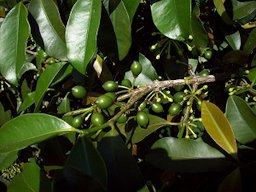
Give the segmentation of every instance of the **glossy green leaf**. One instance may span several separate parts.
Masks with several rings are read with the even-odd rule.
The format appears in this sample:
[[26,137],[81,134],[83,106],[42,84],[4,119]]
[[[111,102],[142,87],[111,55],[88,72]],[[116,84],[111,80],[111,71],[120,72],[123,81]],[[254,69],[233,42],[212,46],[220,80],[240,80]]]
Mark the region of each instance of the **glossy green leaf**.
[[232,25],[233,23],[232,19],[230,17],[227,12],[225,7],[224,4],[226,0],[215,0],[213,1],[215,6],[218,13],[221,17],[224,22],[229,25]]
[[256,48],[256,43],[255,45],[256,39],[256,29],[253,29],[250,33],[244,45],[243,50],[245,52],[248,54],[250,54],[253,50],[254,49]]
[[220,152],[206,143],[201,140],[179,139],[172,137],[166,137],[156,141],[151,148],[152,151],[146,156],[146,161],[148,161],[154,165],[160,168],[165,169],[172,169],[178,171],[182,171],[189,172],[193,171],[197,172],[206,171],[214,171],[223,169],[224,164],[225,160],[225,156]]
[[249,75],[248,73],[247,78],[251,81],[253,85],[256,83],[256,68],[253,68],[249,71]]
[[124,142],[115,129],[111,129],[101,140],[98,145],[98,149],[104,160],[107,168],[108,176],[108,181],[109,191],[136,191],[142,187],[143,187],[144,183],[142,175],[139,169],[135,160],[132,156],[130,152]]
[[35,102],[35,112],[39,111],[40,105],[43,99],[43,98],[49,87],[51,85],[55,78],[66,63],[64,62],[59,62],[61,63],[56,63],[52,65],[47,66],[46,68],[40,76],[37,83],[35,93],[35,98],[34,96]]
[[234,132],[236,138],[240,143],[245,144],[246,144],[255,140],[256,138],[256,116],[252,110],[245,101],[241,98],[237,96],[230,96],[227,101],[226,108],[226,115],[231,125]]
[[49,55],[59,59],[65,59],[66,57],[65,33],[65,27],[61,20],[60,14],[58,10],[58,8],[53,0],[32,0],[29,5],[29,11],[38,24],[40,34],[43,40],[44,48],[45,52]]
[[12,151],[14,152],[0,153],[0,170],[8,168],[8,167],[14,163],[18,156],[17,151]]
[[82,0],[78,0],[73,7],[70,14],[66,28],[66,39],[67,51],[68,51],[67,55],[69,60],[72,64],[80,73],[85,74],[86,70],[88,64],[95,54],[96,50],[96,46],[97,32],[99,27],[101,12],[101,0],[88,0],[86,1]]
[[200,15],[200,10],[198,6],[195,6],[191,15],[191,17],[190,24],[191,22],[190,35],[194,36],[193,37],[192,44],[193,44],[198,48],[196,49],[202,50],[206,48],[208,44],[208,37],[206,32],[199,17]]
[[218,192],[225,192],[229,191],[234,192],[242,192],[242,185],[240,168],[236,168],[236,169],[231,172],[231,173],[227,175],[221,183],[218,188]]
[[250,22],[256,15],[256,1],[247,1],[243,2],[235,0],[232,0],[233,10],[233,20],[239,22],[239,23],[244,24]]
[[18,112],[25,111],[28,107],[32,106],[35,102],[35,92],[31,92],[29,93],[25,96],[23,101],[19,107]]
[[3,107],[2,103],[0,103],[0,126],[6,122],[11,119],[11,111],[9,110],[5,111],[4,106]]
[[183,40],[188,38],[190,30],[191,5],[191,1],[185,0],[160,0],[162,1],[157,1],[151,5],[151,9],[153,21],[158,30],[166,36],[172,39],[179,40]]
[[29,62],[25,62],[23,66],[22,66],[18,75],[18,77],[22,77],[22,75],[29,71],[33,70],[36,71],[36,67],[33,63]]
[[116,8],[110,15],[110,17],[117,40],[117,44],[119,59],[120,60],[124,59],[125,57],[128,53],[130,49],[132,43],[131,28],[131,22],[125,6],[123,2],[121,0],[120,2]]
[[240,50],[241,44],[241,39],[239,31],[236,31],[235,33],[228,35],[225,36],[226,39],[229,44],[232,48],[234,50]]
[[73,68],[73,66],[71,64],[67,63],[67,64],[63,66],[63,67],[56,76],[51,84],[51,86],[53,86],[61,82],[65,79],[71,74],[72,74]]
[[[135,81],[135,85],[146,85],[150,84],[155,80],[159,77],[158,76],[155,69],[150,61],[144,55],[140,53],[139,56],[139,62],[140,62],[142,66],[142,70],[141,74],[138,75]],[[129,71],[125,73],[125,75],[124,79],[129,79],[133,83],[134,77],[131,71]]]
[[97,150],[91,141],[86,137],[80,137],[71,152],[68,159],[67,158],[66,166],[68,166],[78,170],[84,174],[92,177],[101,183],[101,184],[103,188],[107,188],[107,172],[105,164],[102,158]]
[[70,105],[70,101],[68,97],[69,93],[67,93],[61,102],[57,109],[57,113],[59,114],[63,114],[68,112],[71,111]]
[[134,132],[132,133],[132,137],[131,139],[132,143],[137,143],[141,141],[149,135],[153,133],[159,129],[160,128],[164,126],[170,126],[171,124],[170,122],[164,119],[154,115],[148,115],[149,119],[149,123],[146,129],[139,126],[135,128]]
[[133,18],[140,3],[140,0],[122,0],[125,6],[129,16],[131,23],[133,20]]
[[20,72],[26,60],[26,56],[25,52],[28,38],[30,34],[30,27],[27,19],[28,13],[26,8],[21,2],[15,6],[6,16],[1,26],[0,31],[1,36],[0,37],[0,51],[1,55],[0,60],[0,71],[3,76],[12,84],[16,86],[18,85],[18,81]]
[[8,192],[18,192],[16,191],[23,192],[30,192],[49,191],[50,189],[50,180],[45,177],[41,172],[40,167],[35,163],[37,162],[33,161],[28,163],[27,163],[24,165],[22,173],[16,175],[8,187]]
[[231,154],[236,154],[237,152],[237,147],[236,142],[233,131],[227,119],[221,110],[214,104],[210,102],[205,101],[202,103],[201,112],[202,119],[203,125],[204,125],[206,130],[213,140],[223,149],[228,153]]
[[78,130],[72,127],[64,121],[54,116],[49,115],[47,114],[34,113],[22,115],[12,119],[3,125],[0,129],[0,153],[10,152],[25,148],[30,145],[47,139],[54,136],[60,135],[71,132],[78,132]]

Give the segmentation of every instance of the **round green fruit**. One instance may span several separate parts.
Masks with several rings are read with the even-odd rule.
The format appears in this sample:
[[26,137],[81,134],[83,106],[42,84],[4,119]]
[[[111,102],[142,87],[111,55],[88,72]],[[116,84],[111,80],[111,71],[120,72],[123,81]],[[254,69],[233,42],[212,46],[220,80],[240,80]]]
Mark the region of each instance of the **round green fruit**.
[[75,86],[71,89],[72,95],[76,98],[81,99],[85,97],[87,93],[86,89],[82,86],[81,85],[77,85]]
[[112,92],[116,90],[118,88],[118,84],[116,82],[112,81],[106,81],[102,86],[104,90],[108,92]]
[[141,63],[137,62],[139,61],[134,61],[131,66],[130,69],[134,77],[137,77],[142,71],[142,67]]
[[141,103],[140,104],[138,108],[139,111],[143,111],[146,107],[147,105],[145,101]]
[[132,84],[130,80],[128,79],[124,79],[121,81],[121,85],[129,88],[132,87]]
[[154,111],[156,113],[160,113],[164,111],[163,106],[159,103],[153,103],[151,106],[152,111]]
[[184,92],[179,91],[181,92],[176,92],[173,97],[174,102],[179,103],[182,101],[183,101],[184,95],[185,95]]
[[168,110],[169,114],[172,116],[178,115],[180,113],[181,109],[181,105],[177,103],[172,103]]
[[92,114],[91,119],[91,123],[95,126],[100,126],[104,124],[105,123],[105,119],[103,115],[100,113],[96,112]]
[[204,57],[208,60],[212,58],[212,54],[213,54],[211,50],[206,50],[204,53]]
[[73,118],[72,122],[72,126],[76,128],[80,127],[81,126],[83,122],[83,118],[81,116],[77,116]]
[[143,111],[139,111],[136,116],[136,120],[139,126],[140,125],[142,127],[146,127],[148,125],[149,121],[149,119],[147,113],[146,113]]
[[208,76],[210,74],[210,70],[208,69],[203,69],[200,73],[199,71],[199,75],[203,77]]
[[117,120],[117,122],[121,124],[126,122],[128,118],[127,118],[126,114],[122,114]]
[[104,94],[108,96],[111,98],[112,98],[113,101],[115,101],[117,97],[116,94],[112,92],[109,92]]
[[100,96],[96,99],[96,100],[95,102],[97,106],[101,109],[106,109],[110,107],[113,103],[113,99],[109,96],[105,94]]

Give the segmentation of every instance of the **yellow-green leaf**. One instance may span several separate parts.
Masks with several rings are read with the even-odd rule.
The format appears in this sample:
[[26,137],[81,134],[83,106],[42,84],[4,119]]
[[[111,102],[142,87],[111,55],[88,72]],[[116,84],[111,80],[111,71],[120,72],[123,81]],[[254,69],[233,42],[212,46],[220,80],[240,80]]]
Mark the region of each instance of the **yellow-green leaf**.
[[237,153],[237,147],[235,138],[231,127],[227,119],[221,110],[214,104],[210,102],[204,101],[202,105],[202,118],[203,126],[204,124],[206,130],[213,140],[223,149],[229,154],[233,154]]

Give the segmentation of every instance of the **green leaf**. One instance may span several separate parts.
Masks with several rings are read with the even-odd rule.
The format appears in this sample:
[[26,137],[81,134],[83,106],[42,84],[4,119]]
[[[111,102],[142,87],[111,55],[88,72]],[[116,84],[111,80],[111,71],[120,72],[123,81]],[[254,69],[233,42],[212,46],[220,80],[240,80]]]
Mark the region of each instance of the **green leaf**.
[[215,6],[218,13],[221,17],[224,22],[229,25],[233,25],[233,21],[232,20],[228,14],[224,5],[224,4],[226,0],[215,0],[213,1]]
[[1,102],[0,105],[0,126],[4,124],[6,122],[11,119],[11,111],[9,110],[5,111],[4,107],[3,106]]
[[129,16],[131,23],[133,20],[133,18],[140,3],[140,0],[122,0],[125,6]]
[[256,116],[252,110],[245,101],[241,98],[237,96],[230,96],[227,101],[226,108],[226,115],[231,125],[234,132],[236,138],[240,143],[245,144],[246,144],[255,140],[256,138]]
[[72,64],[80,73],[85,74],[86,70],[88,64],[95,54],[96,50],[96,45],[97,33],[99,26],[100,22],[101,10],[101,0],[88,0],[86,1],[82,0],[78,0],[73,7],[70,14],[66,28],[66,39],[67,51],[68,51],[67,55],[69,60]]
[[[158,76],[156,72],[156,71],[152,65],[151,61],[147,59],[144,55],[140,53],[139,56],[139,62],[140,62],[142,66],[142,70],[141,74],[138,75],[135,81],[135,85],[146,85],[150,84],[159,77]],[[134,81],[134,77],[131,71],[129,71],[125,73],[125,75],[124,79],[128,79],[132,82]]]
[[162,1],[157,1],[151,5],[151,9],[153,21],[159,31],[169,38],[177,40],[184,40],[188,38],[190,30],[191,5],[191,1],[185,0],[160,0]]
[[15,151],[22,149],[30,145],[47,139],[55,136],[60,135],[71,132],[78,132],[80,131],[72,127],[64,121],[54,116],[49,115],[47,114],[34,113],[22,115],[12,119],[3,125],[0,129],[0,153],[3,153]]
[[8,192],[18,192],[16,191],[23,192],[32,192],[45,191],[49,190],[46,185],[50,186],[50,180],[49,180],[42,174],[41,173],[40,168],[34,161],[27,163],[24,165],[22,173],[19,174],[15,176],[13,180],[8,187]]
[[17,151],[12,151],[14,152],[0,153],[0,170],[8,168],[11,164],[12,165],[17,158],[18,156]]
[[137,143],[141,141],[149,135],[153,133],[160,128],[164,126],[170,126],[171,124],[170,122],[164,119],[154,115],[148,115],[149,119],[149,123],[146,129],[139,126],[135,128],[134,132],[132,134],[132,140],[131,138],[132,143]]
[[108,173],[108,181],[109,191],[136,191],[141,188],[144,184],[143,178],[135,160],[132,156],[130,152],[127,147],[118,133],[115,129],[111,129],[102,139],[98,144],[98,148],[106,164],[107,169]]
[[253,85],[256,83],[256,68],[253,68],[249,71],[249,75],[248,73],[247,78],[251,81]]
[[29,10],[33,17],[36,21],[38,25],[40,33],[41,37],[42,36],[45,52],[49,55],[56,58],[61,59],[65,59],[66,57],[65,33],[65,27],[61,20],[60,14],[56,5],[53,0],[32,0],[29,5]]
[[253,50],[254,49],[256,48],[256,43],[255,45],[256,39],[256,29],[253,29],[250,33],[244,45],[243,50],[245,53],[250,54]]
[[236,154],[237,152],[237,147],[235,138],[231,127],[227,119],[221,110],[214,104],[210,102],[205,101],[202,103],[201,112],[202,119],[203,125],[204,125],[206,130],[213,140],[223,149],[228,153],[231,154]]
[[131,22],[125,6],[123,2],[121,0],[120,2],[114,11],[110,14],[110,18],[112,22],[113,27],[116,37],[117,41],[117,45],[118,49],[119,60],[123,60],[128,53],[130,49],[132,43],[131,28]]
[[100,182],[103,187],[103,188],[107,188],[107,172],[105,164],[102,158],[97,150],[91,141],[86,137],[80,137],[71,152],[68,159],[67,158],[66,166],[71,167],[78,170],[84,174],[92,177],[98,181]]
[[240,168],[236,168],[236,169],[231,172],[231,173],[227,175],[221,183],[218,188],[218,192],[225,192],[229,191],[236,192],[241,192],[242,190],[241,175]]
[[69,93],[67,93],[61,102],[57,109],[57,113],[59,114],[63,114],[68,112],[71,111],[70,105],[70,101],[68,97]]
[[62,67],[64,68],[62,68],[54,79],[52,83],[51,82],[51,86],[53,86],[61,82],[65,79],[71,74],[73,70],[73,66],[71,64],[67,63],[67,64]]
[[230,35],[226,35],[225,37],[227,41],[234,51],[235,50],[240,50],[241,44],[241,39],[239,31],[236,31],[236,32]]
[[35,103],[35,92],[32,92],[28,93],[25,97],[23,101],[19,107],[18,112],[24,111],[29,107]]
[[28,13],[26,8],[21,2],[15,6],[6,16],[1,26],[0,31],[1,36],[0,37],[0,51],[1,55],[0,60],[0,71],[3,76],[12,84],[16,86],[18,85],[18,81],[20,72],[26,60],[26,56],[25,52],[28,38],[30,34],[30,27],[27,19]]
[[59,62],[61,63],[57,63],[47,66],[46,68],[40,76],[37,83],[35,93],[35,110],[33,111],[37,112],[39,110],[41,102],[42,102],[43,98],[49,87],[51,85],[55,78],[66,63],[64,62]]
[[225,160],[225,156],[220,152],[216,149],[207,144],[201,140],[179,139],[172,137],[166,137],[156,141],[151,148],[152,151],[146,156],[146,161],[148,161],[154,165],[160,168],[165,169],[172,169],[178,171],[187,172],[196,171],[194,172],[209,171],[214,171],[223,169],[224,164]]
[[194,36],[193,37],[192,45],[193,44],[198,48],[196,49],[202,50],[206,48],[208,44],[208,37],[206,32],[199,17],[200,15],[200,10],[198,6],[195,6],[193,11],[191,15],[191,22],[190,35]]
[[251,1],[241,2],[236,0],[232,0],[233,10],[233,20],[238,22],[242,24],[244,24],[250,22],[256,15],[256,3],[255,1]]

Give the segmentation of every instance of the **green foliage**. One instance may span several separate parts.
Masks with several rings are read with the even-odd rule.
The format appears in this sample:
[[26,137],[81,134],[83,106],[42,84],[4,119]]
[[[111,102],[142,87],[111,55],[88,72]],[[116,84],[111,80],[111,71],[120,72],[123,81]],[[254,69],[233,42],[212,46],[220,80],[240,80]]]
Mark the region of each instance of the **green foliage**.
[[256,104],[256,71],[255,32],[256,6],[255,1],[198,0],[194,1],[176,0],[114,0],[30,0],[26,1],[8,0],[0,0],[0,7],[0,174],[0,185],[6,185],[8,191],[122,191],[126,192],[145,191],[232,191],[237,189],[241,191],[256,190],[251,178],[255,178]]

